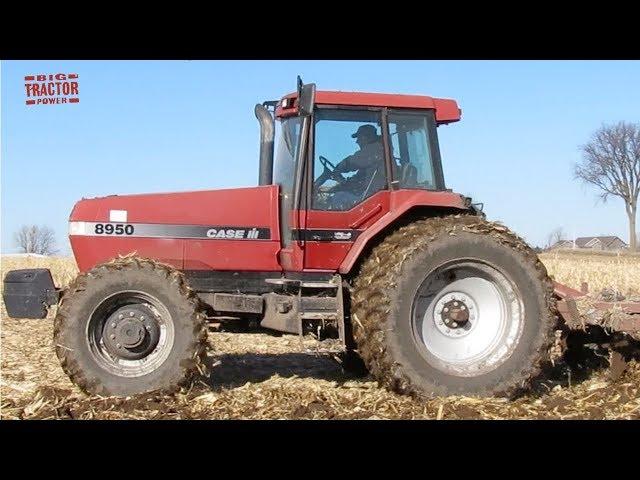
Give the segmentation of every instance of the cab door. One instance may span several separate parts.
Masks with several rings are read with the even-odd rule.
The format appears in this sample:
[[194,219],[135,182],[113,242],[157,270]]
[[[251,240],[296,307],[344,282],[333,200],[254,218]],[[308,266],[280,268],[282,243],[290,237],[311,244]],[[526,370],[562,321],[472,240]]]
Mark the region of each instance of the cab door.
[[[307,175],[307,212],[305,226],[299,233],[304,242],[304,270],[336,271],[360,234],[389,211],[390,194],[389,189],[390,166],[385,123],[386,113],[385,109],[349,108],[316,108],[311,127]],[[346,159],[347,168],[354,169],[336,176],[330,171],[343,163]],[[363,139],[358,136],[359,132],[372,132],[375,128],[375,135]],[[356,164],[362,168],[353,168],[351,164]]]

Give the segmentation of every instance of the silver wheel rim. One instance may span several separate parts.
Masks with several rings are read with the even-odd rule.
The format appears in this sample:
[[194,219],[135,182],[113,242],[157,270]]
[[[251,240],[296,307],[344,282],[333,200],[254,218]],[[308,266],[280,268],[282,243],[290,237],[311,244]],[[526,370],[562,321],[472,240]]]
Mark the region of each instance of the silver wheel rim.
[[[167,308],[156,298],[141,291],[122,291],[113,294],[106,298],[94,308],[87,323],[86,336],[90,352],[99,365],[108,372],[123,377],[137,377],[146,375],[157,369],[167,358],[172,350],[175,334],[173,320]],[[107,346],[104,340],[104,336],[112,326],[110,322],[114,313],[127,306],[144,308],[152,313],[144,319],[145,323],[152,321],[157,329],[157,338],[149,352],[141,358],[131,359],[123,358]]]
[[524,324],[524,310],[520,296],[516,288],[505,275],[494,267],[477,260],[468,259],[448,263],[430,272],[418,289],[413,302],[412,317],[413,336],[420,352],[430,365],[446,373],[463,377],[472,377],[482,375],[496,369],[510,357],[518,344]]

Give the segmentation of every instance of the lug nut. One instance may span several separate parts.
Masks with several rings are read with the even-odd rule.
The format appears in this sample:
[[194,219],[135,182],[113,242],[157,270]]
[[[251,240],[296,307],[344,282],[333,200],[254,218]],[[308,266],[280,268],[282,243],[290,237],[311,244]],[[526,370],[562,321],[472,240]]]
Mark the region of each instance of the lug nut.
[[134,312],[132,310],[130,313],[129,311],[129,316],[132,317],[134,316]]
[[445,313],[449,311],[448,307],[445,307],[443,310]]
[[116,337],[115,334],[111,334],[110,337],[113,341]]
[[112,328],[116,328],[116,323],[114,322],[112,322],[111,325]]
[[465,310],[466,308],[463,304],[460,308],[461,310]]
[[456,328],[458,326],[457,322],[453,321],[455,322],[452,322],[452,327]]
[[124,315],[123,314],[119,314],[118,318],[121,319],[125,318],[124,317]]
[[454,303],[454,306],[458,307],[456,306],[458,306],[458,302],[456,300]]
[[116,346],[117,348],[121,348],[121,344],[117,343]]
[[144,321],[145,317],[143,316],[141,316],[140,319],[140,321]]

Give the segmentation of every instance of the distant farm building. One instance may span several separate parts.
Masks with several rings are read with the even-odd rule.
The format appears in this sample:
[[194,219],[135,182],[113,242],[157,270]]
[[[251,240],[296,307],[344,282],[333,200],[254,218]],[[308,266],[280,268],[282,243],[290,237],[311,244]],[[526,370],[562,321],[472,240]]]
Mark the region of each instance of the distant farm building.
[[570,248],[612,251],[616,251],[628,248],[628,244],[618,237],[616,236],[593,236],[589,237],[580,237],[575,239],[575,245],[573,240],[560,240],[550,247],[552,249],[566,249]]

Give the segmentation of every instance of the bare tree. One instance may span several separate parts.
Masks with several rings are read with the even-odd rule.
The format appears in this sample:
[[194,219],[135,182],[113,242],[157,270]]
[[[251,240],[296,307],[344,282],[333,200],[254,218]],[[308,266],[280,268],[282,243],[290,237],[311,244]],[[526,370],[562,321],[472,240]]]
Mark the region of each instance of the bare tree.
[[629,243],[631,251],[637,249],[636,222],[637,204],[640,191],[640,124],[634,124],[626,122],[621,122],[609,126],[605,125],[595,132],[588,143],[580,147],[583,157],[581,162],[575,165],[575,177],[585,182],[597,186],[601,191],[600,196],[603,201],[607,200],[609,196],[617,196],[624,200],[629,223]]
[[545,248],[547,248],[547,249],[551,247],[560,241],[565,239],[565,233],[562,227],[558,227],[548,234]]
[[15,234],[15,243],[23,253],[33,253],[37,254],[50,255],[58,252],[54,245],[56,244],[54,231],[47,226],[39,226],[33,225],[29,226],[23,225]]

